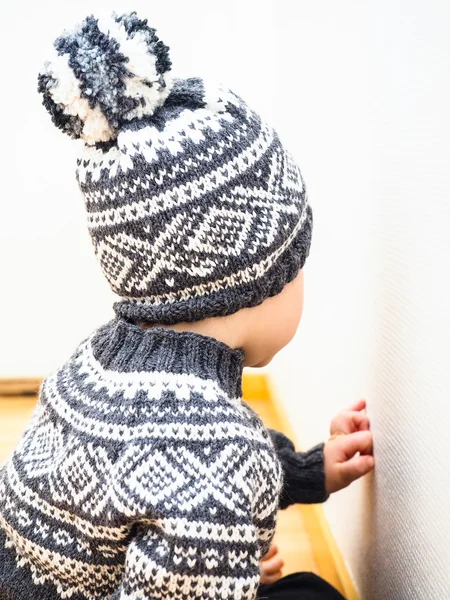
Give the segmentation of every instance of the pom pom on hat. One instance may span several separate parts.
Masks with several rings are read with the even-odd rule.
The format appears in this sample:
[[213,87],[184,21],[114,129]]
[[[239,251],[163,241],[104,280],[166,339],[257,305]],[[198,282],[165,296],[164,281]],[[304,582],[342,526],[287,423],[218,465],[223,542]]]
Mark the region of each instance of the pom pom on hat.
[[81,138],[89,145],[114,140],[125,121],[152,115],[164,102],[170,92],[172,81],[170,74],[171,64],[167,47],[158,38],[154,29],[149,27],[146,20],[140,20],[135,12],[121,16],[113,15],[104,19],[89,16],[73,30],[64,32],[55,42],[53,56],[44,66],[38,77],[38,90],[43,96],[43,103],[50,114],[55,125],[73,138]]

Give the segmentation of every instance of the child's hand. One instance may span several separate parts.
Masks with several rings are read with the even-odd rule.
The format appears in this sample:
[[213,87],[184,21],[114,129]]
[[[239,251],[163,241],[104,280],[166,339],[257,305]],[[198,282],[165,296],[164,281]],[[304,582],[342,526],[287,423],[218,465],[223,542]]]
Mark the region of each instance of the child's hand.
[[347,409],[337,414],[332,420],[330,426],[330,432],[331,436],[342,434],[348,434],[360,431],[369,430],[370,427],[368,418],[365,412],[366,404],[366,400],[361,400]]
[[332,420],[330,427],[331,439],[325,444],[324,451],[325,485],[327,493],[330,494],[346,487],[355,480],[370,472],[374,466],[372,434],[369,429],[369,421],[364,411],[366,403],[362,400],[346,410],[341,412]]
[[282,576],[282,567],[284,566],[284,562],[280,556],[278,548],[274,543],[270,547],[268,552],[260,562],[261,584],[270,584],[279,580]]

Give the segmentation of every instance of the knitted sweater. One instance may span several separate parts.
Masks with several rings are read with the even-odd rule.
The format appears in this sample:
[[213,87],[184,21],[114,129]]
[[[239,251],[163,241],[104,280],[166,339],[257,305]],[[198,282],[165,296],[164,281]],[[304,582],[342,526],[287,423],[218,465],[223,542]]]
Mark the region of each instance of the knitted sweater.
[[206,336],[158,328],[143,330],[119,318],[101,328],[81,344],[69,361],[43,384],[37,409],[13,456],[0,471],[0,600],[53,600],[67,598],[74,600],[157,600],[255,599],[259,580],[259,560],[267,550],[273,535],[282,486],[282,469],[276,453],[282,457],[289,483],[281,496],[282,507],[302,498],[301,486],[295,486],[295,471],[303,465],[312,485],[304,500],[323,501],[323,454],[321,445],[304,455],[296,454],[289,439],[272,432],[273,441],[257,415],[241,400],[242,353]]

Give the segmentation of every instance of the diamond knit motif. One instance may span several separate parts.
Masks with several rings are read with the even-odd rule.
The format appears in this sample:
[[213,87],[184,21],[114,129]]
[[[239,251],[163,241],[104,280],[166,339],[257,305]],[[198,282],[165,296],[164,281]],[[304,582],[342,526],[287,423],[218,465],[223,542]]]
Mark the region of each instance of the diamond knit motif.
[[113,308],[120,317],[168,324],[230,314],[242,308],[256,306],[266,298],[277,294],[295,277],[308,257],[313,219],[300,171],[273,129],[238,96],[224,86],[196,78],[182,79],[172,75],[168,48],[159,40],[153,28],[133,14],[98,18],[91,16],[56,40],[51,58],[39,75],[39,90],[56,126],[83,142],[77,163],[76,176],[86,205],[88,226],[98,260],[107,279],[119,299]]
[[115,319],[81,343],[71,359],[43,383],[36,413],[12,457],[0,471],[0,598],[51,600],[70,598],[80,600],[178,598],[182,600],[205,600],[213,598],[240,600],[255,599],[259,581],[259,558],[267,551],[274,532],[282,482],[281,467],[269,436],[259,418],[240,399],[243,353],[208,337],[158,328],[144,330],[121,319]]
[[[119,132],[118,147],[107,151],[101,166],[92,158],[83,162],[78,177],[87,202],[89,227],[98,259],[113,290],[123,299],[116,307],[120,313],[145,316],[147,320],[169,322],[182,319],[179,311],[190,312],[189,320],[215,314],[224,314],[227,299],[238,303],[244,289],[253,288],[254,304],[261,302],[260,291],[256,292],[255,281],[267,286],[269,272],[275,294],[297,273],[305,260],[311,217],[300,172],[281,145],[277,135],[233,93],[196,80],[191,84],[197,94],[201,84],[205,100],[204,119],[187,107],[176,114],[160,109],[161,126],[157,131],[158,151],[153,148],[155,130],[154,122],[141,123],[139,129]],[[247,132],[246,139],[233,135],[236,127]],[[188,136],[186,129],[199,131],[198,137]],[[301,237],[303,251],[292,242]],[[171,95],[176,98],[178,87],[176,81]],[[152,156],[144,150],[146,146],[152,148]],[[190,86],[183,81],[183,94]]]

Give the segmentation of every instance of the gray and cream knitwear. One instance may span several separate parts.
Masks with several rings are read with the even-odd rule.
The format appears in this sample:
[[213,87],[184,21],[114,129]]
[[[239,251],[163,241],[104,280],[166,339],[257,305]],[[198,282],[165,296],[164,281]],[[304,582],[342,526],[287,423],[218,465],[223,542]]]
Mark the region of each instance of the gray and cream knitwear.
[[288,439],[272,431],[273,442],[257,415],[241,400],[242,352],[206,336],[157,327],[144,330],[118,317],[82,343],[68,362],[42,384],[38,406],[28,428],[10,460],[0,469],[0,599],[17,600],[95,600],[152,600],[161,598],[186,600],[255,599],[259,580],[259,560],[266,552],[273,536],[283,477],[277,451],[289,480],[281,497],[282,507],[296,501],[324,501],[323,450],[321,445],[304,455],[296,454]]
[[[144,20],[134,14],[88,19],[56,39],[51,56],[39,75],[39,91],[55,125],[80,143],[76,175],[86,205],[88,225],[97,258],[119,300],[115,305],[116,318],[83,342],[69,361],[43,383],[35,415],[11,458],[0,470],[0,600],[254,600],[257,594],[260,560],[272,540],[278,508],[297,502],[324,501],[323,445],[301,455],[284,435],[268,431],[241,398],[243,353],[211,338],[191,333],[176,333],[162,325],[227,315],[259,304],[282,291],[303,266],[310,249],[312,216],[300,171],[274,131],[232,91],[199,78],[181,79],[172,76],[168,49]],[[135,322],[144,321],[149,328],[141,329]]]
[[39,76],[39,90],[55,124],[70,136],[81,140],[76,175],[86,206],[89,231],[99,263],[119,301],[114,305],[117,314],[131,319],[166,324],[231,314],[242,308],[256,306],[266,298],[277,294],[297,275],[308,255],[311,241],[312,213],[298,166],[283,147],[276,132],[230,90],[199,78],[179,79],[172,77],[168,49],[145,22],[134,14],[106,19],[87,18],[80,26],[56,39],[52,57]]

